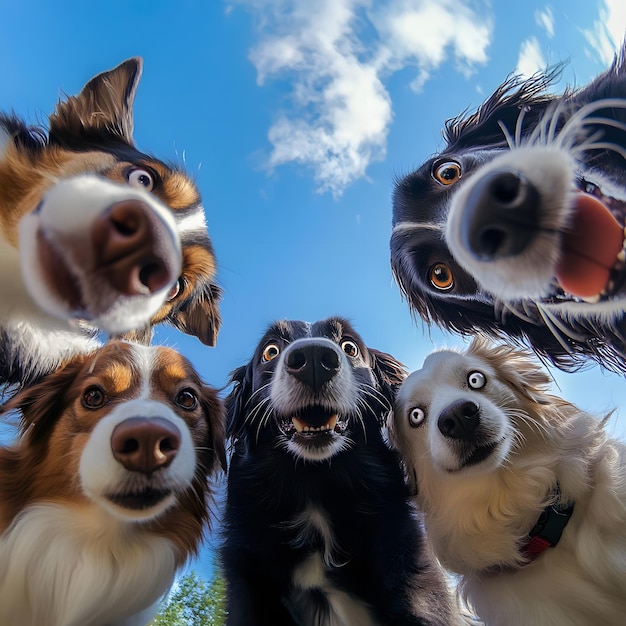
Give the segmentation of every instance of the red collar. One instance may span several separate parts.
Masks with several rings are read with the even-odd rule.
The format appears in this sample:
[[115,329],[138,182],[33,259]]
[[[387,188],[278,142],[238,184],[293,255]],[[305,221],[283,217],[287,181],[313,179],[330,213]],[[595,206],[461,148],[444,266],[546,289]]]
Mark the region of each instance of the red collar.
[[554,502],[545,508],[534,526],[528,534],[526,540],[519,550],[526,561],[519,567],[507,565],[494,565],[482,570],[484,574],[491,576],[505,572],[512,572],[531,563],[549,548],[557,545],[566,526],[573,513],[575,503],[561,501],[559,485],[557,485],[554,495]]

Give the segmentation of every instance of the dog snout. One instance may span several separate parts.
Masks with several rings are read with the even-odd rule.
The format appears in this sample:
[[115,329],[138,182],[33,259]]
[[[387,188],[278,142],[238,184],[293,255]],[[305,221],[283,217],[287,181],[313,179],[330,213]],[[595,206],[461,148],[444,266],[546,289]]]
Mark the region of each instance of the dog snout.
[[161,468],[167,467],[177,455],[181,442],[181,434],[177,426],[165,418],[148,418],[136,417],[126,419],[114,428],[111,438],[111,447],[114,458],[128,470],[145,474],[149,474]]
[[438,427],[440,432],[446,437],[459,440],[470,440],[479,424],[480,420],[480,409],[479,405],[472,401],[461,400],[453,403],[444,409],[441,413],[438,420]]
[[162,289],[176,280],[180,272],[179,257],[174,246],[168,246],[167,241],[173,237],[165,228],[160,219],[146,203],[138,199],[129,199],[114,204],[96,219],[90,231],[95,253],[95,266],[118,292],[127,295],[147,295]]
[[304,340],[290,348],[285,357],[285,363],[286,371],[295,378],[315,391],[319,391],[324,384],[332,379],[339,371],[341,362],[339,350],[330,344],[321,344],[317,342]]
[[509,171],[493,171],[481,177],[474,183],[467,196],[461,220],[461,238],[468,251],[481,261],[489,261],[520,254],[527,248],[539,226],[539,194],[536,188],[521,174]]

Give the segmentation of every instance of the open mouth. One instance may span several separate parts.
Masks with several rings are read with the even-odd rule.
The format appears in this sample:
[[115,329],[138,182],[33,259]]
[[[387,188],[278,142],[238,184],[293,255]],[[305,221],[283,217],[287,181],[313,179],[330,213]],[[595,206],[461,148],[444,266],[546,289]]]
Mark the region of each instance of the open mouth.
[[610,300],[620,289],[625,279],[626,239],[624,224],[626,216],[626,206],[623,202],[603,194],[598,186],[582,178],[578,182],[580,193],[576,194],[567,228],[562,234],[560,259],[557,265],[553,295],[543,300],[547,303],[556,303],[567,301],[594,303]]
[[480,445],[473,449],[470,454],[465,457],[462,462],[459,469],[461,469],[477,465],[489,458],[491,455],[499,446],[504,441],[502,438],[501,440],[493,441],[486,444]]
[[46,236],[39,232],[37,236],[37,240],[39,259],[42,270],[46,278],[46,282],[50,285],[60,299],[65,302],[72,311],[79,312],[83,312],[86,308],[83,301],[82,290],[79,281],[70,269],[63,255],[59,253],[54,244],[49,241]]
[[143,510],[148,509],[158,504],[170,495],[172,491],[152,488],[147,488],[142,490],[128,493],[111,494],[107,495],[107,499],[120,507],[132,510]]
[[279,420],[279,426],[282,432],[293,439],[306,441],[319,440],[323,440],[337,434],[343,434],[347,427],[347,419],[342,418],[336,411],[316,405],[313,405],[299,410],[292,415]]

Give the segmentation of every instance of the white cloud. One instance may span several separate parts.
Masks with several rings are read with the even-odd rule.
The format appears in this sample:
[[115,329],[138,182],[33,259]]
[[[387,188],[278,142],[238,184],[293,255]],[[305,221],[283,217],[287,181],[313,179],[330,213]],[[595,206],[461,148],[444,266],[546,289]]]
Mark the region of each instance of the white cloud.
[[536,37],[531,37],[521,43],[516,72],[525,77],[529,77],[538,71],[545,70],[547,65],[540,46],[539,42]]
[[584,36],[597,54],[603,63],[607,65],[612,62],[616,53],[620,48],[623,41],[626,28],[626,2],[623,0],[603,0],[599,5],[599,19],[595,21],[592,29],[583,30]]
[[551,39],[554,35],[554,16],[551,7],[547,6],[544,10],[535,12],[535,20],[538,25],[545,29],[547,34]]
[[452,59],[459,72],[468,75],[476,65],[486,63],[492,28],[492,20],[487,8],[473,9],[463,0],[381,0],[374,3],[369,0],[319,0],[308,2],[293,0],[232,0],[252,9],[258,20],[259,41],[250,54],[260,86],[271,80],[284,82],[289,88],[290,102],[278,113],[267,135],[272,146],[267,165],[272,168],[292,161],[312,168],[318,191],[339,195],[354,181],[365,176],[368,165],[385,157],[386,141],[393,114],[391,100],[384,83],[395,72],[408,67],[416,73],[412,87],[418,91],[433,72],[445,62]]

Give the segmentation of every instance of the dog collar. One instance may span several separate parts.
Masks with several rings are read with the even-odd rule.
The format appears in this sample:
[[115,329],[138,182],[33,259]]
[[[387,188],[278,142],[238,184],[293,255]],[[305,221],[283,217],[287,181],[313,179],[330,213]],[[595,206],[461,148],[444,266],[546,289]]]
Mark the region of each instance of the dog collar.
[[522,566],[494,565],[483,570],[486,575],[491,576],[506,572],[513,572],[533,562],[548,549],[557,545],[567,524],[572,516],[574,508],[574,502],[563,502],[560,497],[561,493],[558,484],[555,490],[553,503],[544,508],[534,526],[528,534],[525,542],[519,550],[526,561]]
[[555,502],[544,509],[535,525],[528,535],[528,539],[521,550],[528,563],[532,562],[546,550],[557,545],[566,526],[573,513],[574,507],[574,502],[562,502],[560,498],[560,490],[557,484],[555,495]]

